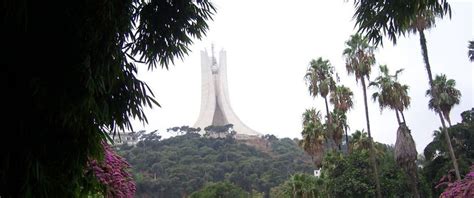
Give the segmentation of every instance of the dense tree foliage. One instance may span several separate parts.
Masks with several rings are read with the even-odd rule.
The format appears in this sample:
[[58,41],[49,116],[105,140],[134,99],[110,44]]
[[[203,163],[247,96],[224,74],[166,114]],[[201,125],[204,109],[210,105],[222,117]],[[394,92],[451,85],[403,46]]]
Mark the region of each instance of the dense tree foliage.
[[8,138],[16,141],[15,147],[5,144],[1,146],[2,154],[0,158],[0,196],[5,197],[74,197],[75,193],[87,186],[88,181],[83,179],[83,174],[88,158],[100,156],[103,152],[100,142],[106,140],[108,132],[131,127],[130,118],[146,121],[142,107],[157,105],[148,86],[137,78],[137,63],[145,63],[150,68],[164,67],[177,58],[181,58],[188,53],[193,39],[201,39],[208,27],[207,22],[215,12],[213,5],[206,0],[163,1],[159,0],[142,1],[138,0],[113,1],[97,0],[71,1],[20,1],[5,1],[0,8],[3,38],[7,38],[2,45],[5,49],[3,64],[5,69],[6,104],[8,104],[5,112],[9,129]]
[[[445,186],[441,186],[435,189],[442,177],[449,175],[454,178],[454,172],[449,156],[449,151],[443,134],[440,130],[435,130],[433,140],[425,147],[424,151],[425,161],[422,163],[423,167],[423,174],[431,186],[434,195],[439,195],[443,190]],[[463,112],[461,115],[462,122],[454,125],[448,129],[450,136],[454,140],[452,145],[454,152],[458,158],[459,169],[461,174],[465,174],[468,172],[469,168],[474,162],[474,109]]]
[[255,140],[259,145],[255,146],[265,148],[259,150],[229,136],[222,138],[206,138],[194,133],[182,135],[159,141],[141,141],[134,147],[124,145],[119,147],[120,154],[126,158],[132,166],[132,171],[136,180],[138,197],[148,197],[152,196],[167,197],[182,197],[200,189],[207,183],[211,182],[228,181],[248,192],[257,191],[268,195],[270,188],[278,185],[297,172],[313,173],[311,159],[297,145],[295,141],[287,138],[279,139],[273,136],[268,136]]
[[307,198],[320,197],[324,195],[323,186],[323,180],[314,176],[314,175],[298,173],[291,176],[288,180],[276,187],[272,188],[270,193],[270,197],[275,198],[282,198],[286,197],[297,198]]
[[[368,148],[361,150],[355,150],[349,155],[343,155],[339,153],[330,153],[325,158],[322,170],[322,174],[326,187],[327,193],[332,197],[375,197],[376,193],[375,184],[371,173],[372,169],[369,160]],[[377,159],[378,167],[380,167],[380,179],[383,197],[406,197],[411,195],[410,191],[406,191],[409,189],[409,180],[403,172],[397,165],[394,159],[394,152],[393,147],[381,144],[376,145],[378,151],[379,151]]]
[[204,188],[191,194],[190,198],[245,198],[249,197],[248,193],[246,192],[242,189],[237,186],[236,186],[229,182],[225,181],[225,182],[210,183],[206,184]]
[[[318,178],[311,175],[306,175],[296,174],[290,178],[284,183],[276,187],[272,188],[271,193],[272,197],[306,197],[310,198],[317,197],[375,197],[376,193],[375,182],[372,176],[372,170],[369,158],[369,146],[355,146],[357,145],[368,144],[368,138],[366,134],[360,131],[351,137],[351,144],[358,149],[353,149],[351,153],[347,155],[340,152],[329,152],[324,156],[321,176]],[[410,183],[408,177],[396,163],[394,153],[394,147],[379,143],[375,143],[377,163],[380,168],[382,195],[384,197],[411,197],[412,193],[408,191]],[[429,197],[430,193],[429,186],[422,182],[419,183],[422,197]]]

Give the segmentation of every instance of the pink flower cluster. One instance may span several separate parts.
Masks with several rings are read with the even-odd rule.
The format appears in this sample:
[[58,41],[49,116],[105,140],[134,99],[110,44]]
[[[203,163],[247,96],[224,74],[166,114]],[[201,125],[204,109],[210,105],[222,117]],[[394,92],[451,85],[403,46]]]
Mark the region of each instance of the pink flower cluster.
[[125,198],[134,197],[135,192],[136,188],[135,184],[131,175],[127,170],[130,166],[121,156],[117,155],[113,149],[106,143],[102,143],[104,150],[105,157],[103,161],[99,162],[95,160],[91,160],[89,163],[89,166],[92,170],[100,183],[106,185],[106,190],[105,194],[107,198],[108,197]]
[[460,181],[452,182],[454,183],[449,183],[447,187],[444,192],[439,196],[442,198],[470,198],[474,197],[474,164],[473,164],[470,169],[471,169],[469,173]]

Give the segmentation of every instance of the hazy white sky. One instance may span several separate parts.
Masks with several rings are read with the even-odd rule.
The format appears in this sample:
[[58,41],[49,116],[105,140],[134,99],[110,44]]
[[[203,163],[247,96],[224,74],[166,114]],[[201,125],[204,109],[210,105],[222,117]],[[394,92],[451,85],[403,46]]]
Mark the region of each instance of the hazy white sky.
[[[167,137],[166,128],[185,125],[192,126],[197,119],[200,107],[200,66],[200,50],[210,49],[211,43],[215,43],[217,51],[223,48],[227,51],[228,83],[231,104],[235,112],[246,125],[263,134],[271,133],[279,137],[301,138],[301,114],[308,108],[314,107],[325,113],[323,98],[310,98],[303,77],[310,60],[322,57],[329,60],[341,77],[341,83],[351,88],[354,92],[355,108],[349,112],[348,117],[351,132],[366,127],[362,90],[361,86],[356,84],[355,77],[347,75],[342,54],[344,43],[355,32],[352,17],[354,11],[352,3],[341,0],[297,0],[293,1],[271,0],[262,0],[256,1],[243,0],[239,1],[214,1],[218,11],[210,25],[207,36],[200,41],[195,41],[190,54],[167,70],[158,69],[151,72],[146,70],[146,65],[139,72],[139,78],[148,83],[162,107],[145,110],[150,124],[144,125],[134,121],[134,130],[158,130]],[[448,77],[456,80],[458,89],[463,93],[460,105],[454,107],[451,113],[453,124],[459,122],[461,112],[474,106],[473,89],[474,65],[468,60],[467,53],[468,40],[474,40],[474,31],[473,18],[474,2],[470,0],[450,1],[453,11],[452,19],[438,20],[436,27],[426,32],[429,53],[433,74],[445,73]],[[412,35],[406,38],[401,38],[395,47],[388,41],[376,51],[377,67],[373,68],[371,79],[378,75],[378,64],[387,64],[392,72],[400,68],[406,68],[399,79],[410,86],[409,94],[412,98],[410,109],[405,113],[407,123],[411,129],[419,154],[432,139],[432,132],[440,126],[439,118],[427,107],[428,99],[424,94],[429,85],[421,54],[418,35]],[[391,144],[395,143],[397,127],[395,113],[387,109],[381,113],[377,104],[369,100],[369,106],[372,135],[376,141]],[[368,94],[372,94],[375,90],[368,89]]]

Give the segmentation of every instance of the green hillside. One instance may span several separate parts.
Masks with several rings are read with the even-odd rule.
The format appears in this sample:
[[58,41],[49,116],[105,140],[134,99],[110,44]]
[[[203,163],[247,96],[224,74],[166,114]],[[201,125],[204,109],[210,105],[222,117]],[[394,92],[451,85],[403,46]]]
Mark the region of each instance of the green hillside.
[[165,197],[170,198],[187,196],[203,187],[206,183],[224,181],[228,181],[248,192],[256,191],[268,195],[271,188],[277,186],[285,181],[293,174],[299,172],[312,174],[313,168],[310,157],[303,152],[294,140],[288,138],[278,139],[272,135],[249,141],[240,141],[228,136],[224,138],[205,138],[193,132],[183,135],[161,140],[159,136],[150,136],[143,139],[134,147],[125,145],[117,147],[120,155],[124,156],[131,165],[137,186],[136,197]]

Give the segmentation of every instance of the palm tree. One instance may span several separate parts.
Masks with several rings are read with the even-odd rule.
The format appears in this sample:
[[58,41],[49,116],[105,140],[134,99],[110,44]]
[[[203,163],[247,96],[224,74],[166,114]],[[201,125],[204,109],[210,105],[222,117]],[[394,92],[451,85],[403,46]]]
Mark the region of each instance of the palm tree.
[[[366,133],[363,129],[361,130],[357,130],[353,133],[351,135],[349,144],[350,152],[354,151],[355,150],[366,150],[370,151],[371,148],[370,143],[370,139],[368,138],[367,131]],[[385,151],[384,150],[383,146],[379,145],[378,147],[374,142],[374,150],[375,156],[379,157],[383,156]]]
[[370,144],[368,139],[367,134],[364,130],[356,130],[353,134],[352,132],[350,143],[350,151],[355,150],[370,149]]
[[471,62],[473,62],[474,60],[474,41],[469,41],[468,52],[468,57],[469,57]]
[[316,60],[311,60],[310,65],[304,78],[305,78],[311,96],[315,97],[319,94],[320,96],[324,98],[325,103],[326,107],[326,111],[328,118],[330,113],[329,110],[327,98],[328,93],[334,88],[335,84],[333,77],[334,72],[334,68],[330,64],[329,60],[324,60],[320,57]]
[[[342,142],[342,137],[345,131],[346,131],[346,136],[347,136],[347,128],[348,130],[347,118],[344,112],[337,109],[334,109],[330,114],[332,122],[327,124],[330,126],[326,126],[332,131],[331,136],[332,140],[333,139],[337,146],[340,152],[342,150],[341,146]],[[346,137],[346,141],[347,141],[347,137]]]
[[408,95],[408,86],[402,85],[398,82],[398,76],[404,69],[397,70],[394,75],[389,75],[389,70],[386,65],[380,65],[379,67],[381,75],[377,77],[374,81],[370,83],[370,86],[376,86],[380,90],[372,95],[374,101],[378,100],[381,111],[385,108],[389,108],[395,110],[399,127],[397,131],[397,137],[395,145],[395,155],[397,163],[402,167],[410,178],[412,191],[415,197],[419,197],[419,194],[417,186],[418,182],[417,173],[417,167],[415,162],[417,158],[417,153],[415,143],[406,124],[404,116],[402,116],[403,122],[400,121],[399,112],[403,115],[403,110],[409,106],[410,102],[410,98]]
[[436,76],[433,84],[433,88],[426,91],[426,95],[430,97],[429,104],[429,108],[439,113],[442,113],[444,117],[447,121],[450,127],[452,126],[450,116],[450,112],[453,106],[460,103],[461,93],[458,89],[455,88],[456,83],[455,80],[451,79],[448,80],[445,74],[441,74]]
[[353,106],[353,102],[352,99],[353,93],[349,88],[342,85],[338,86],[337,85],[333,91],[331,91],[330,97],[330,101],[334,106],[335,110],[344,115],[344,122],[345,126],[344,127],[346,143],[348,145],[349,141],[348,138],[347,129],[348,131],[347,119],[345,115],[349,109],[350,110]]
[[[434,89],[435,87],[430,66],[427,47],[426,42],[426,38],[424,34],[424,30],[431,28],[435,25],[435,17],[439,17],[442,16],[442,12],[436,11],[428,7],[422,7],[415,17],[411,22],[410,26],[406,29],[410,32],[414,33],[418,32],[420,37],[420,44],[422,51],[423,59],[425,63],[425,67],[427,72],[431,92],[435,92]],[[452,146],[451,141],[449,137],[448,131],[441,111],[436,110],[441,108],[437,107],[431,107],[437,112],[444,130],[445,136],[450,152],[451,159],[454,167],[456,176],[459,181],[461,179],[457,162]]]
[[[377,44],[382,42],[382,34],[387,35],[392,42],[396,43],[397,37],[408,32],[418,32],[420,35],[420,45],[422,49],[422,53],[429,80],[430,90],[433,86],[433,81],[424,32],[427,29],[433,26],[435,21],[434,17],[442,18],[446,15],[451,16],[451,9],[449,4],[446,0],[436,1],[413,0],[411,1],[375,1],[355,0],[356,11],[355,16],[357,25],[359,26],[359,32],[365,33],[371,41]],[[450,153],[451,160],[458,180],[461,180],[457,162],[442,113],[438,112]]]
[[310,198],[319,197],[320,195],[320,191],[319,193],[317,178],[311,175],[309,175],[301,173],[297,173],[297,174],[292,175],[286,183],[286,185],[290,188],[285,188],[283,193],[289,197],[298,198]]
[[[424,34],[424,30],[434,26],[435,22],[435,17],[440,14],[436,12],[427,7],[421,10],[418,14],[416,18],[412,21],[411,26],[407,29],[413,33],[418,32],[420,36],[420,44],[422,49],[422,53],[425,64],[425,66],[428,76],[431,92],[434,92],[434,83],[431,70],[426,43],[426,39]],[[443,116],[441,111],[437,111],[438,114],[445,133],[445,137],[447,142],[450,149],[450,153],[457,179],[461,180],[460,173],[459,175],[459,170],[456,158],[453,151],[451,141],[449,137],[448,131],[444,122]],[[434,107],[434,109],[439,109],[439,107]]]
[[374,171],[374,178],[376,183],[377,197],[381,198],[381,192],[377,166],[375,159],[373,140],[371,134],[369,116],[368,109],[366,88],[366,84],[365,79],[369,80],[369,76],[371,71],[371,67],[375,64],[375,57],[373,53],[374,47],[368,44],[367,39],[356,34],[351,36],[351,39],[346,42],[346,49],[342,52],[346,59],[346,68],[349,74],[355,74],[356,82],[361,80],[364,97],[365,110],[366,116],[367,128],[368,134],[370,141],[371,147],[370,152],[370,158]]
[[324,141],[325,137],[323,124],[321,123],[321,119],[320,112],[313,109],[307,109],[303,114],[303,128],[302,135],[303,139],[299,143],[300,147],[302,147],[312,158],[314,162],[316,167],[321,167],[322,159],[324,151]]
[[[373,93],[372,97],[374,101],[378,100],[381,112],[385,108],[389,108],[395,110],[398,123],[406,123],[406,121],[403,112],[410,104],[410,98],[408,95],[408,85],[401,85],[398,81],[398,76],[404,69],[397,70],[394,75],[390,75],[388,67],[385,65],[380,65],[379,67],[381,75],[377,77],[374,81],[369,84],[369,86],[376,86],[380,91]],[[400,118],[399,112],[402,116],[402,122]]]
[[433,79],[432,78],[432,74],[429,60],[426,42],[426,38],[424,33],[424,29],[425,30],[429,29],[435,25],[435,20],[436,14],[434,11],[427,9],[422,9],[416,16],[410,23],[410,24],[407,29],[409,32],[414,33],[418,33],[420,37],[420,44],[422,52],[423,59],[425,63],[425,67],[427,71],[430,84],[432,84]]
[[335,89],[331,92],[330,97],[330,101],[334,106],[337,109],[341,111],[346,112],[352,108],[353,107],[353,103],[352,99],[353,93],[350,89],[349,87],[345,87],[344,85],[339,85],[335,87]]

